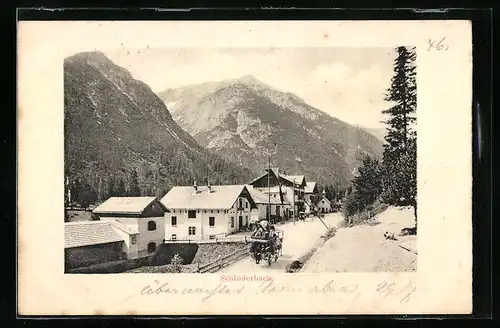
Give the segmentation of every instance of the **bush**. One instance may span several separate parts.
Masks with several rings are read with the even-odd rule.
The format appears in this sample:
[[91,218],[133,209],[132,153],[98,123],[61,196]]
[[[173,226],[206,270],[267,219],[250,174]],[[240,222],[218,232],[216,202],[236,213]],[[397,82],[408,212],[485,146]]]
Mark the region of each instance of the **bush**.
[[342,211],[345,219],[349,218],[357,213],[362,210],[359,206],[359,202],[358,201],[357,196],[355,193],[351,193],[346,197],[342,206]]
[[181,273],[182,271],[182,266],[183,260],[179,254],[177,252],[173,257],[171,261],[172,268],[175,273]]

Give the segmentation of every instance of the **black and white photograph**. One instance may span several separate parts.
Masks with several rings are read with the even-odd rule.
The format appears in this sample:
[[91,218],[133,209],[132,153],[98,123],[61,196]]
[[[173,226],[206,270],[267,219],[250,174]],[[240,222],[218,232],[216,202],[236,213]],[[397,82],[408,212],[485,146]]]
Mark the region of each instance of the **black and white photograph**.
[[416,47],[403,45],[392,48],[163,48],[129,48],[123,47],[105,52],[99,50],[76,53],[64,59],[65,225],[65,269],[67,273],[188,273],[301,272],[312,273],[345,272],[409,272],[417,270],[416,113]]
[[472,58],[471,25],[462,21],[180,21],[81,21],[23,21],[18,26],[18,307],[23,315],[181,315],[340,315],[470,313],[472,306],[472,153],[471,148]]

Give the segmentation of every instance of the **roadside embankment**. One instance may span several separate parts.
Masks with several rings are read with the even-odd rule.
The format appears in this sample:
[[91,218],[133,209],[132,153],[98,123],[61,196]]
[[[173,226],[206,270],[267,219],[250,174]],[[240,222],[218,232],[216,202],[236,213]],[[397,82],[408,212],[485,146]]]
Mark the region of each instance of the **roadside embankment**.
[[328,230],[322,235],[318,239],[312,248],[289,265],[287,265],[285,269],[287,273],[294,273],[299,271],[304,265],[314,254],[314,253],[324,245],[326,241],[333,237],[335,235],[337,228],[333,227]]

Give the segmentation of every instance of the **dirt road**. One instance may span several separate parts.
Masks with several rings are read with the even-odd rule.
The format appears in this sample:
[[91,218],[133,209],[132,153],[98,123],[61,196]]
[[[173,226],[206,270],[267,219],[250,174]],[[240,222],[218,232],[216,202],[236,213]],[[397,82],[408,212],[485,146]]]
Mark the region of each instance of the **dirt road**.
[[398,244],[403,243],[410,245],[412,249],[416,249],[416,236],[396,237],[398,241],[387,240],[382,236],[386,230],[396,235],[402,228],[415,226],[412,208],[400,208],[390,207],[385,211],[375,218],[381,223],[375,226],[363,225],[339,229],[334,237],[328,240],[310,259],[300,272],[313,273],[342,272],[401,272],[416,271],[417,265],[417,255],[401,248]]
[[[295,223],[287,223],[283,225],[277,225],[276,227],[284,232],[283,255],[279,258],[277,262],[273,262],[270,267],[264,260],[257,265],[250,257],[246,257],[235,263],[218,271],[218,273],[229,273],[268,272],[284,273],[286,265],[290,264],[312,248],[320,236],[326,231],[326,227],[316,218],[309,218],[305,221],[299,221]],[[330,213],[325,215],[323,220],[328,226],[333,227],[338,226],[342,221],[342,217],[340,213]]]

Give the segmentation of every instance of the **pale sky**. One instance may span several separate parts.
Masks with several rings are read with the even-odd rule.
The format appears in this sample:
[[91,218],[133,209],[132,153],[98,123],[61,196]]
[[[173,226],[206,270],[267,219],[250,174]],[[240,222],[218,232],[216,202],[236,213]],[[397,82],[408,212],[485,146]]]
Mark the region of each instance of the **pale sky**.
[[141,80],[149,85],[156,93],[168,89],[211,81],[218,81],[237,78],[246,75],[251,75],[263,82],[279,90],[296,94],[307,103],[333,116],[350,123],[372,128],[379,128],[385,126],[379,122],[385,118],[380,113],[390,105],[383,100],[383,95],[390,83],[394,53],[392,48],[275,48],[135,48],[121,47],[123,48],[104,52],[112,61],[130,71],[135,79]]

